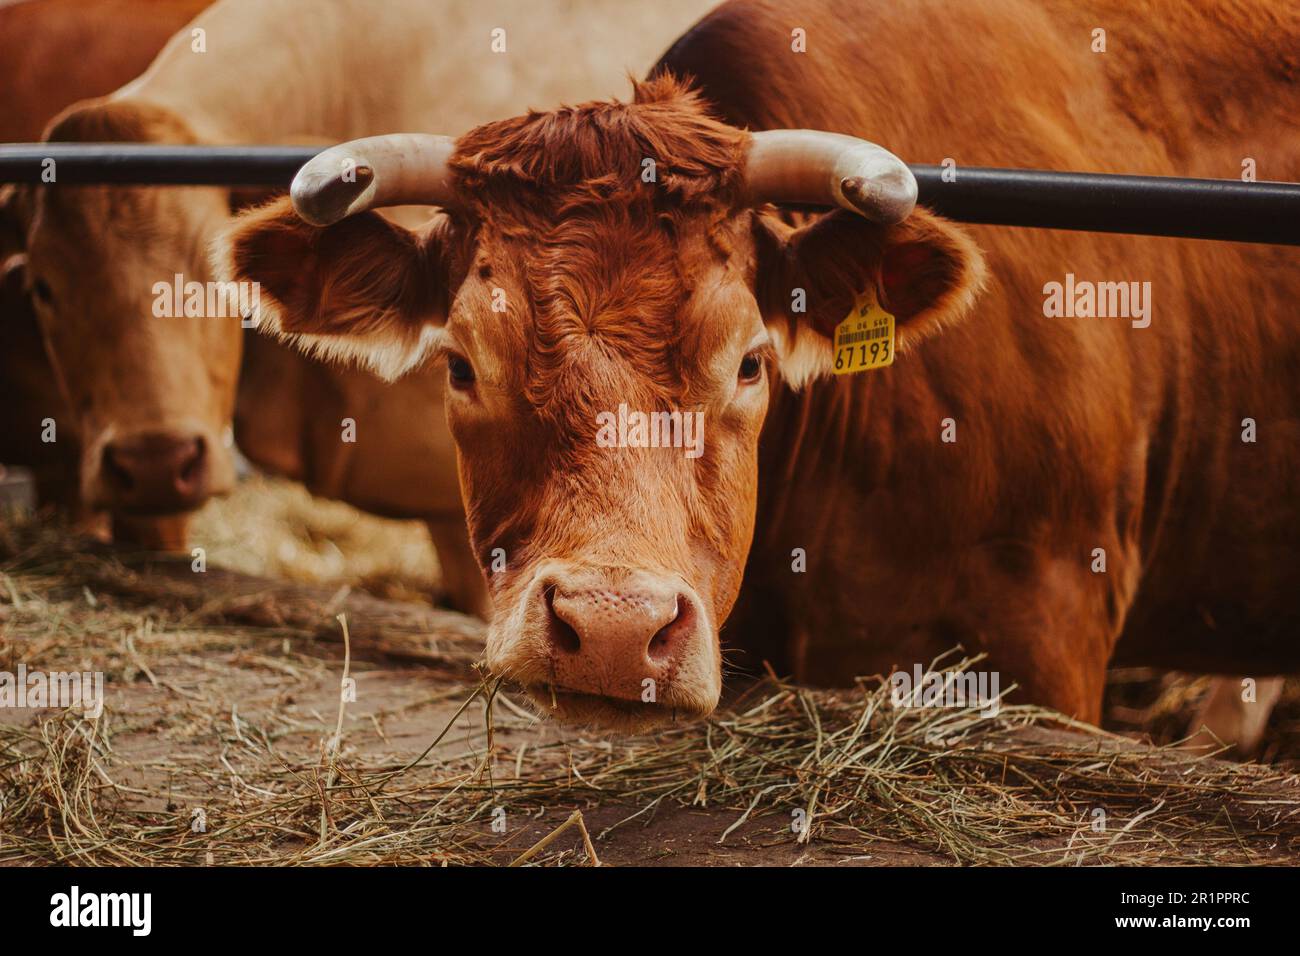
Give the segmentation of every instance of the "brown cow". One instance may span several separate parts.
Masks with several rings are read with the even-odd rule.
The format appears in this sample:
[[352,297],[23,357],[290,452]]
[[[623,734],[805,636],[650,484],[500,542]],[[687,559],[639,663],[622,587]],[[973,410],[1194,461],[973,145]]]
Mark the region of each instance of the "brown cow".
[[[506,0],[485,9],[472,0],[443,3],[397,0],[378,8],[367,0],[222,0],[179,31],[144,74],[105,98],[75,105],[52,123],[44,135],[52,141],[208,143],[330,140],[410,125],[464,129],[491,116],[525,108],[530,100],[608,94],[621,84],[628,68],[644,69],[678,30],[707,7],[707,0],[673,0],[631,10],[611,0],[538,20],[532,0]],[[243,193],[214,189],[56,187],[17,190],[12,204],[31,263],[28,280],[51,353],[75,411],[64,422],[85,437],[79,481],[87,506],[112,512],[115,529],[149,546],[180,546],[190,510],[231,485],[230,427],[235,410],[241,336],[238,322],[210,317],[152,317],[158,282],[211,280],[205,247],[224,225]],[[262,389],[240,397],[239,441],[250,458],[273,469],[310,443],[314,454],[286,464],[312,487],[380,512],[428,519],[460,608],[483,610],[483,581],[468,557],[447,437],[388,447],[387,438],[410,430],[410,421],[442,420],[439,377],[403,386],[404,401],[377,402],[384,384],[357,373],[327,378],[339,413],[331,439],[288,432],[280,418],[318,395],[288,393],[280,383],[322,374],[297,368],[261,376]],[[565,43],[580,27],[599,45],[577,56],[567,55]],[[357,445],[341,447],[338,419],[356,416]],[[402,455],[419,465],[388,472]],[[318,82],[322,71],[335,76],[331,85]]]
[[[1300,95],[1289,59],[1300,43],[1300,16],[1263,2],[1208,3],[1180,22],[1164,4],[987,2],[881,3],[728,3],[679,42],[630,104],[600,103],[489,124],[462,137],[398,136],[333,150],[300,172],[293,191],[302,222],[286,200],[249,214],[232,233],[225,261],[234,277],[262,282],[262,322],[314,349],[364,358],[391,375],[437,352],[449,362],[449,412],[475,551],[489,575],[495,610],[487,660],[561,717],[632,727],[713,708],[720,689],[719,629],[746,583],[733,632],[806,680],[830,683],[926,661],[959,642],[1021,688],[1018,696],[1096,722],[1108,660],[1211,671],[1284,672],[1300,667],[1300,451],[1300,323],[1294,321],[1300,258],[1289,248],[956,226],[924,211],[890,224],[908,204],[902,166],[860,140],[740,129],[832,129],[877,139],[918,161],[1228,176],[1241,169],[1244,148],[1279,179],[1300,176]],[[831,378],[837,355],[829,332],[866,300],[896,317],[898,362],[886,368]],[[626,409],[702,415],[708,426],[701,456],[680,448],[610,447],[601,420]],[[1052,314],[1047,292],[1066,280],[1149,283],[1153,298],[1131,316],[1074,319]],[[448,205],[450,213],[415,233],[388,224],[367,208],[420,200]],[[766,198],[847,206],[795,230],[773,215]],[[1091,52],[1096,24],[1109,24],[1110,54]],[[697,76],[708,105],[668,72]],[[338,174],[344,159],[369,172],[350,182]],[[792,29],[803,29],[807,52],[791,50]]]
[[78,100],[107,93],[138,75],[176,31],[209,4],[207,0],[37,0],[0,5],[0,63],[4,63],[0,92],[5,108],[0,117],[0,143],[36,140],[53,114]]
[[[89,5],[81,0],[29,0],[0,7],[0,88],[0,142],[30,141],[38,138],[49,119],[75,101],[108,92],[142,72],[173,32],[207,5],[208,0],[103,0]],[[24,241],[13,220],[0,216],[0,334],[5,346],[0,355],[0,462],[28,465],[35,471],[40,498],[75,512],[79,502],[77,472],[79,454],[73,420],[59,392],[26,290],[26,257],[21,252]],[[12,195],[12,187],[0,187],[0,207]],[[48,418],[57,425],[52,436],[45,422]]]

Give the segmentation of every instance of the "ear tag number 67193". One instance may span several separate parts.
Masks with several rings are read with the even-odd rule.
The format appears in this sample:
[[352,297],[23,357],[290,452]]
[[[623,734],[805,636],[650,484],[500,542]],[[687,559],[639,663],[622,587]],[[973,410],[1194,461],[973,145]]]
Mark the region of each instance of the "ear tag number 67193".
[[834,373],[840,375],[887,367],[893,364],[895,348],[895,317],[879,306],[869,293],[857,297],[853,311],[834,329],[834,344],[835,352]]

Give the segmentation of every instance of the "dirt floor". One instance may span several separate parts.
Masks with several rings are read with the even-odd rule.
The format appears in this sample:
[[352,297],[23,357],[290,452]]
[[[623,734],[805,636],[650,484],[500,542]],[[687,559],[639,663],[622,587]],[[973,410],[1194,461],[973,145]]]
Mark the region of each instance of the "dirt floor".
[[1117,671],[1108,694],[1108,733],[1075,727],[1034,708],[1008,707],[991,720],[963,711],[894,710],[875,683],[831,694],[772,681],[739,688],[716,716],[643,737],[610,738],[557,728],[516,695],[477,673],[482,625],[424,600],[436,591],[437,563],[419,525],[370,518],[285,483],[254,478],[201,514],[194,535],[209,564],[200,574],[185,560],[109,552],[34,521],[0,523],[0,670],[103,671],[106,707],[97,719],[69,710],[0,709],[0,864],[444,863],[801,865],[1195,863],[1285,863],[1300,859],[1300,695],[1293,683],[1269,726],[1264,766],[1229,763],[1151,746],[1182,737],[1206,682],[1199,679]]

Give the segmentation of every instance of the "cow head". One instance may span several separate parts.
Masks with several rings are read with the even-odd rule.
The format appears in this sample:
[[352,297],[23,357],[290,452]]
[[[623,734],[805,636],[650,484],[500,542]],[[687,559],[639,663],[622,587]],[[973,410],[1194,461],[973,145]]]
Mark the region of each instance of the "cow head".
[[[542,709],[569,720],[630,728],[713,710],[720,693],[722,656],[717,635],[737,596],[755,521],[758,440],[772,389],[820,375],[833,365],[829,333],[863,292],[875,293],[898,319],[903,350],[964,309],[978,280],[979,253],[954,227],[919,211],[909,219],[916,187],[906,166],[877,146],[845,137],[796,130],[752,135],[713,120],[694,94],[669,78],[640,85],[633,103],[602,103],[488,124],[452,143],[439,137],[383,136],[327,151],[298,173],[292,207],[286,200],[247,214],[233,228],[221,256],[232,277],[262,283],[262,323],[313,352],[360,359],[391,378],[437,354],[448,364],[447,406],[473,545],[487,576],[494,606],[487,653],[489,667],[523,685]],[[449,210],[418,233],[398,228],[366,208],[401,202],[437,203]],[[783,224],[766,199],[845,206],[798,230]],[[632,411],[647,414],[661,441],[636,433]]]
[[[216,318],[207,309],[208,297],[177,300],[175,278],[202,285],[211,279],[207,243],[230,216],[229,192],[223,189],[90,187],[58,185],[56,165],[54,186],[25,187],[10,194],[8,220],[17,220],[25,255],[25,280],[59,384],[74,421],[57,423],[64,434],[78,433],[82,444],[80,487],[87,508],[113,513],[115,530],[150,546],[183,545],[183,515],[233,484],[233,460],[228,444],[241,342],[239,317]],[[46,131],[47,140],[193,142],[195,137],[178,119],[160,108],[109,101],[92,101],[66,110]]]

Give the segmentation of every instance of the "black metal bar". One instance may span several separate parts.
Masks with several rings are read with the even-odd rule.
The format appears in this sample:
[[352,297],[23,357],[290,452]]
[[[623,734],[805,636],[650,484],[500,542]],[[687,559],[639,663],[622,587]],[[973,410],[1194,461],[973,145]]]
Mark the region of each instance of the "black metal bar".
[[[920,188],[920,203],[959,221],[984,224],[1300,245],[1300,184],[1196,179],[1012,169],[956,167],[954,182],[944,182],[942,166],[912,165]],[[179,146],[144,144],[49,144],[0,144],[0,182],[44,183],[49,159],[53,159],[56,184],[287,186],[299,167],[319,151],[317,147],[227,146]]]
[[942,182],[942,167],[913,165],[921,203],[960,222],[1294,245],[1300,245],[1300,183],[1254,182],[992,168],[956,168],[954,182]]
[[40,184],[48,182],[48,160],[52,160],[56,185],[165,185],[288,186],[298,169],[323,147],[233,146],[181,146],[129,143],[0,144],[0,182]]

